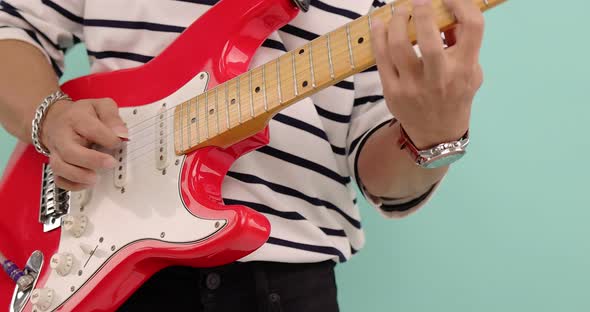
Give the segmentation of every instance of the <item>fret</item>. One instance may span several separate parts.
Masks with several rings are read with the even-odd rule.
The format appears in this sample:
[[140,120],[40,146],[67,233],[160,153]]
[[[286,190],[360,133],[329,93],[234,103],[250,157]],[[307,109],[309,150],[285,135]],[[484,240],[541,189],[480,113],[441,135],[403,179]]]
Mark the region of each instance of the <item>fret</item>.
[[277,79],[278,97],[278,104],[281,105],[283,100],[282,99],[281,87],[280,70],[280,62],[279,58],[277,58],[276,63],[276,71]]
[[331,43],[330,37],[330,33],[328,33],[327,36],[327,42],[328,58],[329,62],[330,78],[333,79],[335,78],[334,71],[332,56],[331,47],[330,41]]
[[273,86],[278,85],[281,83],[277,80],[278,76],[274,73],[278,74],[277,67],[277,61],[273,61],[264,65],[263,73],[265,73],[264,80],[265,93],[264,95],[267,107],[267,112],[271,112],[281,105],[279,96],[278,89]]
[[238,124],[239,109],[237,95],[237,85],[238,79],[236,78],[230,80],[226,82],[227,90],[227,99],[229,115],[229,122],[228,129],[232,128]]
[[278,61],[280,70],[279,71],[279,81],[281,81],[281,104],[287,103],[291,100],[296,97],[294,86],[294,77],[292,57],[293,56],[288,53],[281,55]]
[[251,92],[248,92],[249,88],[250,80],[250,76],[251,72],[247,72],[239,76],[239,81],[240,85],[239,92],[240,97],[238,99],[240,103],[242,103],[240,112],[241,116],[241,123],[244,123],[251,119],[251,110],[248,103],[252,101],[251,96]]
[[262,86],[264,101],[264,111],[267,112],[268,112],[268,106],[266,90],[266,79],[265,70],[266,66],[264,64],[262,67]]
[[311,91],[311,79],[312,81],[311,72],[311,67],[309,53],[310,52],[306,45],[295,51],[296,55],[295,62],[297,73],[296,71],[297,86],[301,94],[307,93]]
[[[183,151],[185,149],[184,134],[184,130],[183,121],[184,119],[182,115],[183,111],[183,105],[181,104],[178,108],[179,113],[180,125],[180,147]],[[161,135],[163,134],[161,133],[160,133]],[[162,131],[164,130],[159,130]]]
[[236,85],[237,96],[238,114],[238,124],[241,124],[242,122],[242,117],[241,119],[242,114],[241,107],[240,86],[240,76],[238,76],[236,80],[238,81],[236,81],[237,87]]
[[206,128],[206,138],[208,139],[210,138],[209,133],[209,112],[208,93],[210,92],[206,91],[205,94],[205,106],[206,110],[205,110]]
[[252,89],[252,71],[249,71],[249,85],[250,103],[250,115],[252,119],[254,116],[253,96]]
[[218,87],[219,86],[215,87],[215,111],[214,116],[216,120],[216,134],[219,134],[219,116],[218,97]]
[[291,58],[293,74],[294,88],[295,97],[299,96],[298,95],[298,89],[296,73],[296,68],[295,57],[294,52],[291,52]]
[[312,66],[313,70],[312,72],[313,76],[312,80],[315,82],[315,86],[311,85],[314,87],[320,87],[327,84],[331,82],[332,78],[331,68],[329,63],[329,59],[327,41],[327,37],[325,36],[316,39],[311,42],[310,50]]
[[250,91],[252,95],[253,103],[253,116],[258,116],[266,112],[268,108],[267,106],[264,82],[265,74],[265,66],[261,66],[254,69],[250,71],[251,75],[251,87]]
[[201,141],[200,134],[200,130],[199,111],[199,106],[198,101],[199,97],[197,95],[195,98],[195,110],[196,108],[195,117],[195,123],[197,139],[197,143],[200,143]]
[[312,88],[316,88],[315,76],[314,74],[313,55],[313,41],[309,43],[309,59],[311,75]]
[[186,118],[187,124],[186,129],[187,127],[187,138],[188,140],[187,145],[189,148],[192,144],[191,135],[191,127],[190,102],[190,98],[187,102],[183,103],[186,107]]
[[[372,20],[375,18],[380,19],[382,23],[383,23],[387,26],[391,19],[393,12],[393,5],[382,6],[381,8],[374,11],[369,15],[369,19],[372,26]],[[388,7],[392,9],[388,11]]]
[[230,129],[230,119],[229,110],[230,112],[229,105],[229,82],[227,82],[223,85],[225,85],[225,103],[226,109],[225,107],[226,113],[226,129]]
[[342,27],[332,32],[330,36],[330,46],[332,58],[332,62],[334,70],[334,79],[339,80],[347,75],[351,73],[351,63],[348,45],[347,42],[347,34],[346,27]]
[[347,24],[346,27],[346,31],[347,39],[348,49],[350,60],[350,64],[352,69],[354,69],[355,68],[354,59],[352,48],[350,32],[350,24]]

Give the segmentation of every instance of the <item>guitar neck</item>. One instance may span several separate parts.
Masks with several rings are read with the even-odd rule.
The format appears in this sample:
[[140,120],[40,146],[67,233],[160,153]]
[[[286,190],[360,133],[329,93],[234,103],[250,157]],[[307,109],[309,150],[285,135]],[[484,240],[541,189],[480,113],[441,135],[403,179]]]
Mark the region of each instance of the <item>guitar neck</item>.
[[[370,25],[376,18],[385,23],[389,22],[396,7],[405,6],[411,11],[411,0],[400,0],[382,7],[310,42],[299,48],[286,53],[278,58],[219,85],[177,106],[174,113],[174,125],[175,151],[178,155],[185,154],[201,147],[210,146],[226,147],[255,134],[266,126],[271,118],[281,110],[309,96],[350,76],[374,66],[375,60],[371,44]],[[436,22],[441,32],[451,28],[457,21],[440,0],[433,0],[436,16]],[[476,2],[481,11],[485,11],[507,0],[471,0]],[[408,36],[411,42],[416,42],[416,31],[413,23],[408,23]]]

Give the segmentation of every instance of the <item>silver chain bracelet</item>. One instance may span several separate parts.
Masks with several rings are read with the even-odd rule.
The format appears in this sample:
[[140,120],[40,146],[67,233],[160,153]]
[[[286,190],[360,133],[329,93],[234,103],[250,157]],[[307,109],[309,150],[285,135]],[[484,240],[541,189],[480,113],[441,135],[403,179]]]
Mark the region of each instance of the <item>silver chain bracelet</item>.
[[71,98],[60,90],[59,90],[46,97],[36,110],[34,118],[32,122],[32,139],[34,147],[37,151],[45,156],[49,157],[50,153],[45,146],[41,145],[39,134],[40,136],[41,124],[44,119],[46,112],[50,106],[57,102],[61,100],[71,100]]

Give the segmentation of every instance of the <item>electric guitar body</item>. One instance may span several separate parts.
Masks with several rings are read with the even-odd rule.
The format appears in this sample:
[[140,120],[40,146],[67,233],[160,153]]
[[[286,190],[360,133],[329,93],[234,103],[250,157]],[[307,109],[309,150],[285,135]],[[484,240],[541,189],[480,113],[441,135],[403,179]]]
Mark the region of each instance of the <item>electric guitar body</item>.
[[[115,154],[119,163],[117,169],[100,174],[96,187],[86,192],[65,192],[55,187],[50,170],[44,166],[49,160],[37,153],[31,145],[19,144],[13,153],[0,185],[0,201],[4,217],[0,218],[0,250],[16,263],[23,264],[29,260],[30,269],[36,266],[39,274],[34,288],[43,290],[32,295],[32,301],[22,297],[23,311],[113,311],[155,272],[167,266],[182,265],[205,267],[226,264],[246,256],[264,244],[270,233],[270,224],[266,218],[252,209],[241,206],[225,206],[222,201],[221,185],[226,172],[238,157],[269,142],[268,128],[262,127],[258,133],[225,148],[208,146],[179,157],[174,151],[174,138],[169,135],[174,126],[172,106],[247,71],[251,58],[267,36],[297,16],[298,8],[290,0],[223,0],[192,24],[159,56],[140,67],[83,77],[67,83],[61,88],[74,99],[111,98],[118,103],[122,117],[129,127],[136,125],[136,136]],[[0,274],[0,307],[17,311],[13,280]],[[59,226],[60,222],[68,223],[70,232]],[[40,208],[45,216],[45,224],[40,223]],[[65,212],[71,217],[64,220]]]
[[[300,11],[292,0],[222,0],[197,20],[158,56],[143,66],[78,78],[63,85],[62,90],[74,99],[112,98],[119,106],[120,114],[130,130],[129,139],[118,150],[108,151],[119,162],[113,170],[100,171],[97,183],[91,189],[79,192],[68,192],[57,187],[47,159],[36,152],[32,146],[23,144],[17,146],[0,183],[0,252],[24,269],[34,283],[16,287],[8,276],[0,273],[0,309],[9,306],[11,311],[114,311],[140,286],[158,270],[173,265],[204,267],[223,265],[237,260],[257,250],[269,237],[271,223],[261,214],[245,206],[224,206],[221,193],[222,181],[231,166],[240,156],[269,143],[268,121],[279,111],[320,90],[374,65],[370,31],[371,19],[379,18],[387,24],[396,6],[406,6],[411,9],[411,0],[401,0],[386,5],[265,64],[248,71],[249,65],[256,51],[271,33],[291,21]],[[433,0],[437,25],[441,31],[449,30],[457,21],[440,0]],[[472,0],[484,11],[506,0]],[[415,28],[410,22],[407,33],[411,43],[416,41]]]

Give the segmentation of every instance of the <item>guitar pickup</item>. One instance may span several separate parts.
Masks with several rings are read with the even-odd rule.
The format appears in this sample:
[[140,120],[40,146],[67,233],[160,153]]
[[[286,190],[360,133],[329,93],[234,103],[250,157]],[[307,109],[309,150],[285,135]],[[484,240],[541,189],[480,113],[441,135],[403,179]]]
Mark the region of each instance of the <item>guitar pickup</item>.
[[167,146],[168,146],[168,123],[165,106],[163,106],[159,111],[156,117],[157,120],[155,128],[156,145],[155,152],[156,168],[159,170],[164,170],[168,166],[169,162]]
[[127,142],[123,142],[120,148],[116,152],[114,156],[117,162],[117,165],[114,171],[114,185],[118,188],[123,188],[126,183],[126,178],[127,146]]

